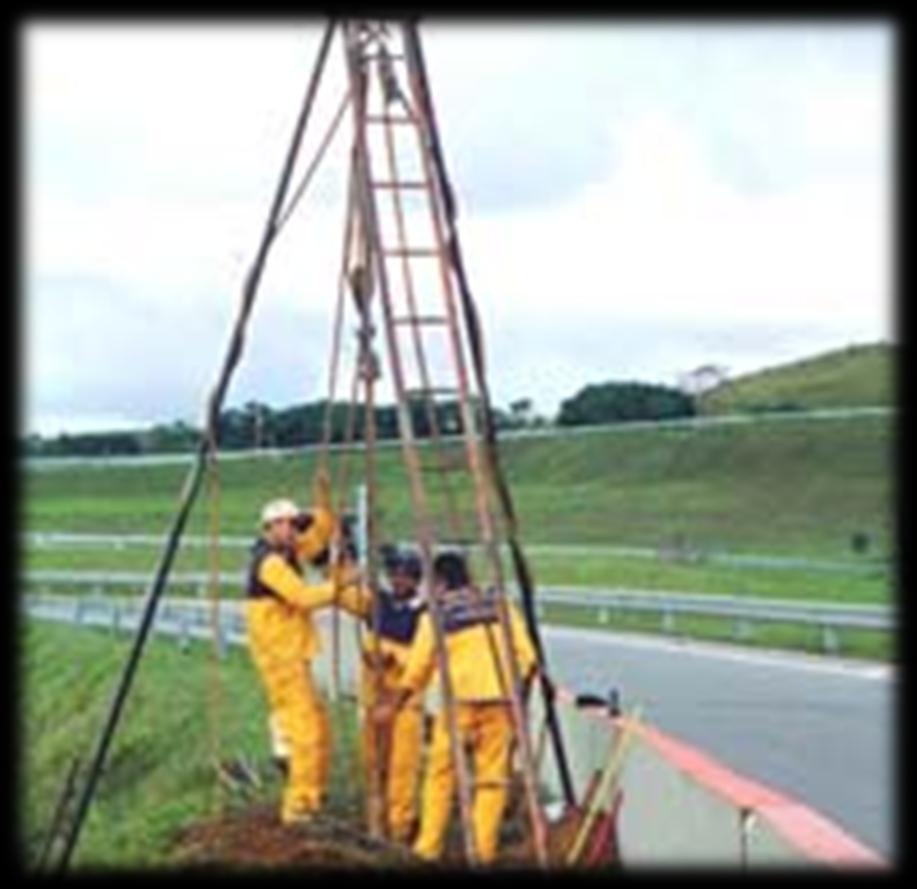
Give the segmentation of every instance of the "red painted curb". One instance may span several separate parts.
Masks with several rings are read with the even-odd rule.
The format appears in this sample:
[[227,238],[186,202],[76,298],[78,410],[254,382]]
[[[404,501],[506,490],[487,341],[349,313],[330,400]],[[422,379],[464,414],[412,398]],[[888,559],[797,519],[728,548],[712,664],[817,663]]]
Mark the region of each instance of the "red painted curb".
[[[645,723],[636,723],[627,717],[612,717],[601,711],[579,710],[585,717],[600,720],[618,728],[628,727],[645,743],[676,768],[685,773],[693,780],[741,811],[752,813],[767,823],[801,853],[813,861],[842,867],[887,868],[889,864],[878,853],[856,840],[832,822],[812,809],[760,783],[737,774],[707,754]],[[557,698],[565,704],[575,705],[575,697],[565,689],[557,688]]]

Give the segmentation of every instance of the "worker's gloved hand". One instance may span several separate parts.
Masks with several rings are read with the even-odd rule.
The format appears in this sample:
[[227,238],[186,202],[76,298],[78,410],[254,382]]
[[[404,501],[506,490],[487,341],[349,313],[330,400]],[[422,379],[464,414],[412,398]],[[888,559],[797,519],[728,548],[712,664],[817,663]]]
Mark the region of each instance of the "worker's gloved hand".
[[354,586],[360,584],[360,573],[358,565],[348,559],[335,564],[331,565],[328,571],[328,580],[332,582],[339,590],[349,586]]
[[390,723],[394,718],[397,712],[397,698],[390,693],[383,692],[379,699],[371,709],[370,713],[370,717],[374,724],[381,726]]
[[401,707],[410,697],[410,693],[406,690],[387,691],[383,689],[380,693],[377,701],[370,711],[370,718],[377,725],[385,725],[393,720]]
[[313,518],[311,513],[307,511],[302,511],[293,519],[293,525],[299,535],[306,532],[313,523]]
[[385,671],[396,665],[396,657],[391,652],[382,652],[370,651],[364,653],[364,660],[367,666],[371,669]]

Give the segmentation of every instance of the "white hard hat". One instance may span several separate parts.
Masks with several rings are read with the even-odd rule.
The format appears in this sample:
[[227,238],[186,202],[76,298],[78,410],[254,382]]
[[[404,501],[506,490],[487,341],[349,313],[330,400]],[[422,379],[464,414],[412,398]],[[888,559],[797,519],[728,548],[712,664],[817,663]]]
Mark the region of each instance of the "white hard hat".
[[301,512],[298,506],[292,500],[282,498],[270,501],[264,506],[261,516],[262,524],[266,526],[279,519],[289,518],[292,519],[298,516]]

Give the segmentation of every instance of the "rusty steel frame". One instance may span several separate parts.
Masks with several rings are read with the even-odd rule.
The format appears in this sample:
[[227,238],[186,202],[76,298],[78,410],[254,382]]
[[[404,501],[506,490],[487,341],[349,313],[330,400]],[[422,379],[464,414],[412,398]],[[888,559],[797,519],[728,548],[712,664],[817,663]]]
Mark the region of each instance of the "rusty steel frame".
[[405,393],[404,378],[393,321],[387,271],[371,187],[372,178],[366,135],[365,88],[368,74],[362,56],[357,23],[346,21],[342,24],[346,65],[351,89],[356,153],[355,161],[358,197],[367,234],[374,249],[386,337],[389,347],[389,361],[398,404],[398,415],[404,461],[408,471],[418,537],[424,568],[424,581],[434,628],[435,645],[453,760],[457,767],[457,783],[466,857],[474,865],[478,860],[471,820],[471,789],[468,785],[468,769],[465,750],[458,740],[454,701],[438,603],[432,593],[432,558],[434,542],[427,499],[422,481],[421,468]]
[[[411,487],[435,633],[443,699],[458,788],[466,855],[472,865],[478,861],[469,814],[472,792],[466,756],[459,735],[438,602],[431,589],[432,546],[434,533],[408,406],[394,318],[386,257],[400,256],[410,312],[417,318],[408,258],[421,252],[406,244],[389,114],[372,115],[384,123],[390,180],[374,180],[366,134],[368,65],[360,51],[358,36],[362,26],[345,24],[344,29],[354,106],[357,151],[360,161],[360,183],[367,230],[375,247],[389,355],[398,405],[403,451]],[[481,454],[472,402],[472,389],[466,362],[443,217],[444,212],[436,187],[438,182],[429,151],[431,122],[425,114],[418,82],[423,73],[415,69],[407,74],[416,111],[406,108],[408,120],[414,120],[424,175],[423,184],[436,245],[421,251],[436,258],[445,307],[453,370],[456,376],[466,457],[472,478],[480,538],[489,557],[495,581],[499,627],[508,650],[512,651],[512,633],[492,506],[493,483],[486,458]],[[503,673],[491,627],[487,626],[487,635],[498,676],[510,711],[522,767],[527,804],[538,863],[546,865],[547,827],[538,799],[531,746],[521,700],[522,683],[515,657],[508,658],[509,681]],[[377,188],[392,189],[399,247],[383,246],[374,192]],[[418,325],[411,327],[424,389],[430,389]],[[377,30],[378,58],[390,61],[392,57]],[[405,24],[401,39],[408,40]]]
[[515,573],[521,592],[524,616],[537,652],[540,669],[538,677],[546,713],[548,727],[565,801],[568,806],[575,804],[576,795],[554,702],[554,690],[544,670],[545,656],[534,605],[534,583],[519,540],[517,522],[512,497],[500,464],[496,427],[492,415],[480,324],[465,272],[459,236],[455,223],[457,209],[454,195],[448,181],[422,49],[415,20],[410,20],[404,25],[405,43],[404,48],[409,70],[413,71],[420,91],[417,97],[431,125],[428,132],[430,154],[434,162],[442,195],[445,222],[448,230],[447,243],[461,298],[475,375],[478,383],[484,436],[484,451],[495,488],[491,489],[502,511],[506,541],[510,547]]

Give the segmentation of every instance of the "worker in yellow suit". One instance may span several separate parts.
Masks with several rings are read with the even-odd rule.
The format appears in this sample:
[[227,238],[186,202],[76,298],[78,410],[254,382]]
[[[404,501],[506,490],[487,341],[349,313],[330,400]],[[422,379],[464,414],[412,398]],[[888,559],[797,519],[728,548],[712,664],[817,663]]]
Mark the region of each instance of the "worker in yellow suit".
[[[313,487],[314,504],[311,510],[299,510],[293,520],[295,531],[293,550],[298,568],[305,563],[318,567],[326,567],[329,547],[337,528],[336,518],[331,508],[330,481],[326,472],[319,471],[316,475]],[[278,714],[271,709],[268,714],[268,728],[273,762],[286,777],[289,771],[290,743]],[[330,724],[323,703],[319,698],[319,705],[315,712],[320,740],[318,746],[321,752],[322,774],[322,786],[326,785],[330,762]],[[335,579],[326,571],[326,579]],[[314,655],[310,654],[308,660]]]
[[425,610],[425,604],[419,594],[422,566],[418,555],[406,551],[396,552],[387,559],[386,567],[392,589],[379,591],[376,614],[367,606],[364,617],[368,632],[362,637],[360,695],[363,717],[362,752],[370,805],[376,770],[381,772],[382,810],[382,826],[386,835],[397,842],[408,842],[418,820],[416,799],[422,749],[423,723],[423,694],[415,695],[384,724],[375,721],[373,711],[380,698],[395,691],[401,678],[419,621]]
[[[537,667],[537,656],[518,610],[509,602],[512,652],[508,651],[498,625],[497,604],[493,590],[480,591],[472,585],[464,558],[456,553],[443,553],[434,560],[434,592],[440,609],[460,740],[470,747],[475,780],[471,813],[477,854],[482,863],[492,862],[496,855],[501,822],[507,799],[514,734],[507,689],[511,679],[509,658],[514,656],[526,694]],[[441,856],[455,785],[455,778],[445,712],[442,708],[436,718],[423,785],[420,830],[412,849],[421,857],[433,861]],[[376,718],[382,722],[420,692],[437,673],[433,629],[429,613],[422,617],[396,692],[376,707]]]
[[321,551],[334,531],[334,516],[317,518],[302,535],[297,529],[303,513],[291,500],[280,499],[269,502],[262,511],[262,534],[253,546],[247,581],[246,615],[250,653],[261,678],[269,704],[271,721],[277,723],[278,732],[289,747],[288,776],[281,807],[281,820],[285,823],[306,820],[322,807],[330,761],[330,730],[326,706],[312,676],[311,662],[320,650],[319,638],[312,619],[312,612],[338,601],[355,609],[355,601],[365,594],[352,577],[334,577],[313,585],[304,583],[298,556]]

